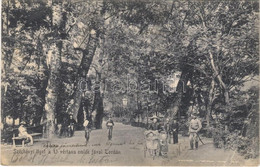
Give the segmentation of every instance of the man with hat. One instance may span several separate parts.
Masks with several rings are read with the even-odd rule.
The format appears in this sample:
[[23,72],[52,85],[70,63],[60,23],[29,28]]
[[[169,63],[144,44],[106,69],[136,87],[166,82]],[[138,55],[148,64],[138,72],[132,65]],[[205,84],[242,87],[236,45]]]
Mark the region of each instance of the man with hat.
[[148,129],[151,130],[156,130],[160,131],[161,129],[161,127],[158,121],[159,121],[159,118],[155,115],[150,119],[153,121],[150,125]]
[[192,113],[191,115],[191,119],[189,127],[189,137],[190,145],[190,149],[193,150],[194,142],[195,140],[195,148],[198,149],[198,133],[201,129],[202,128],[201,121],[197,118],[197,114],[196,113]]
[[33,145],[33,138],[29,133],[28,135],[27,128],[25,126],[26,123],[23,121],[20,123],[20,127],[18,129],[19,133],[18,136],[21,137],[26,138],[27,141],[29,138],[30,142],[30,145]]

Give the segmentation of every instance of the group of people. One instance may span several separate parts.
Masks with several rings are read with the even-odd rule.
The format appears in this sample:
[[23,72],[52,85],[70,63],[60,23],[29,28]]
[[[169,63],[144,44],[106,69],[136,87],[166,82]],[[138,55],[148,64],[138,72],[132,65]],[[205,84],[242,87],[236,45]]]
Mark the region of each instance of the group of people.
[[57,125],[57,129],[56,132],[58,136],[61,136],[72,137],[74,134],[76,122],[75,119],[74,120],[72,113],[71,115],[70,113],[69,118],[63,117],[63,119],[62,123],[61,123]]
[[[178,139],[179,123],[178,123],[176,118],[173,119],[173,122],[171,122],[169,118],[166,118],[164,125],[161,125],[159,122],[159,117],[155,116],[154,115],[151,119],[153,122],[149,125],[148,129],[151,130],[155,130],[159,132],[159,133],[162,132],[167,134],[167,141],[170,145],[172,140],[173,141],[173,145],[174,144],[178,143]],[[201,121],[197,118],[197,114],[196,113],[192,113],[191,115],[191,119],[189,125],[189,134],[190,150],[193,150],[194,148],[194,142],[195,144],[195,149],[198,149],[198,143],[199,139],[198,132],[201,130],[202,126]]]
[[[64,121],[64,123],[62,124],[58,124],[57,127],[57,132],[59,136],[60,136],[65,133],[69,133],[69,136],[73,136],[75,129],[75,127],[76,121],[74,120],[72,115],[70,115],[68,120]],[[33,139],[32,135],[28,133],[25,121],[21,121],[20,125],[18,129],[18,136],[22,138],[25,138],[27,143],[29,143],[29,145],[33,145]],[[46,121],[41,125],[46,125],[47,122]],[[45,126],[42,127],[44,128],[43,130],[44,132]]]
[[[76,121],[74,120],[72,115],[70,115],[68,120],[66,120],[64,124],[58,124],[57,127],[58,134],[59,136],[66,132],[71,134],[68,135],[71,137],[75,134],[74,133],[75,129]],[[27,124],[23,121],[22,121],[18,129],[18,136],[26,139],[30,145],[33,145],[33,137],[29,134],[25,125]],[[90,138],[90,134],[92,127],[91,120],[86,118],[83,124],[85,131],[86,144],[88,142]],[[114,123],[110,116],[107,121],[106,124],[108,130],[107,135],[108,133],[108,140],[112,140],[112,132],[114,124]],[[65,129],[66,127],[66,131]]]
[[[148,129],[151,130],[165,133],[167,136],[167,141],[170,145],[172,140],[173,144],[174,144],[178,143],[178,139],[179,123],[178,123],[176,118],[174,118],[172,123],[169,118],[166,118],[166,121],[163,126],[159,123],[159,117],[155,116],[154,115],[151,119],[153,122],[149,125]],[[194,142],[195,144],[195,149],[198,149],[198,144],[199,138],[198,133],[201,129],[202,128],[201,121],[197,118],[197,114],[193,113],[192,115],[191,113],[191,119],[189,125],[189,133],[190,149],[193,150],[194,148]],[[18,136],[26,138],[30,143],[32,146],[33,144],[33,137],[28,133],[26,128],[25,126],[26,122],[22,121],[19,128],[18,129],[19,133]],[[90,133],[92,128],[90,121],[91,120],[86,119],[83,124],[83,125],[85,129],[85,133],[86,143],[88,143],[90,137]],[[107,132],[108,136],[108,140],[112,140],[112,132],[114,124],[114,123],[110,116],[106,124],[108,130]],[[72,115],[71,114],[67,123],[68,127],[71,131],[72,135],[73,135],[75,128],[76,121],[74,120]]]
[[[85,130],[85,134],[86,144],[88,143],[90,138],[90,134],[92,127],[89,119],[85,119],[85,120],[83,124]],[[108,140],[112,140],[112,130],[113,132],[114,123],[111,116],[109,116],[108,121],[106,123],[108,138]]]
[[158,130],[158,132],[160,132],[164,131],[167,135],[167,141],[170,145],[172,139],[173,143],[174,144],[178,143],[178,136],[179,124],[177,123],[177,119],[173,119],[173,123],[172,121],[171,123],[169,118],[167,118],[165,124],[162,126],[159,122],[159,117],[155,116],[154,115],[151,119],[153,122],[149,125],[148,129],[151,130]]

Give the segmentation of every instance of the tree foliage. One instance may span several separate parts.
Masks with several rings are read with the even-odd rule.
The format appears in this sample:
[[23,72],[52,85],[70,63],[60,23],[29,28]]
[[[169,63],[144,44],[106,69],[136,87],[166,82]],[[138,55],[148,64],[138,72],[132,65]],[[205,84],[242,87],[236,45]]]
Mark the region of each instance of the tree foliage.
[[[216,132],[221,133],[224,129],[232,131],[237,130],[240,136],[250,136],[249,140],[254,138],[252,126],[258,123],[254,118],[258,96],[248,85],[256,79],[259,74],[259,62],[258,15],[259,11],[258,2],[254,1],[165,1],[74,1],[54,2],[62,5],[62,9],[45,1],[30,1],[22,2],[15,0],[5,0],[2,4],[2,98],[2,106],[3,118],[9,115],[27,120],[33,119],[37,125],[46,111],[46,97],[51,75],[54,80],[57,93],[57,101],[52,101],[55,106],[53,110],[55,117],[59,118],[58,122],[62,122],[64,114],[73,113],[76,119],[80,110],[88,108],[88,115],[98,111],[99,122],[105,114],[123,115],[128,118],[140,115],[145,117],[160,113],[165,116],[186,116],[190,114],[189,108],[196,106],[202,119],[206,121],[208,129],[214,127]],[[59,47],[60,64],[58,68],[51,63],[50,54],[53,50],[52,45],[58,39],[61,43]],[[175,86],[175,92],[164,89],[172,83],[169,79],[178,73],[180,79]],[[79,90],[79,80],[91,81],[87,84],[87,91],[83,92]],[[122,100],[125,96],[128,100],[127,111],[122,105]]]

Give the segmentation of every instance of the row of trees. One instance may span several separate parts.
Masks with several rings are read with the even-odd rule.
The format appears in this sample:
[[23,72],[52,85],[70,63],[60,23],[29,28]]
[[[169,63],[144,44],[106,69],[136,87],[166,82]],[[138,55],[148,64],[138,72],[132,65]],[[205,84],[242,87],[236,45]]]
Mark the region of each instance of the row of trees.
[[[258,2],[254,1],[154,1],[65,1],[54,0],[50,1],[31,1],[5,0],[2,4],[2,110],[3,118],[8,115],[21,118],[32,117],[36,124],[45,119],[47,130],[47,137],[53,137],[55,118],[62,120],[63,113],[73,113],[75,119],[80,119],[82,115],[88,116],[92,115],[96,127],[100,129],[104,112],[111,112],[112,108],[107,107],[110,102],[114,106],[120,97],[128,97],[133,104],[129,111],[141,111],[160,112],[170,117],[187,115],[189,106],[195,106],[200,110],[201,117],[205,118],[208,128],[213,123],[218,124],[231,130],[236,129],[242,131],[251,115],[257,111],[254,107],[258,96],[252,101],[253,94],[258,91],[253,89],[251,93],[244,91],[248,81],[253,81],[258,74],[258,49],[259,44],[258,35],[258,15],[259,11]],[[170,85],[169,76],[179,74],[179,79],[175,93],[164,88]],[[239,117],[241,126],[232,125]],[[83,89],[89,91],[82,91],[82,86],[87,86]]]

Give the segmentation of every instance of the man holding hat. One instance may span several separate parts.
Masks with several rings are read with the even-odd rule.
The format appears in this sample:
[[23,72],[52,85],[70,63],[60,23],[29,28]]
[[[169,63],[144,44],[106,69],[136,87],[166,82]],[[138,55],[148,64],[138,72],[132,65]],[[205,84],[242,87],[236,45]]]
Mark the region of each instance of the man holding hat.
[[198,149],[198,133],[201,129],[202,128],[201,121],[197,118],[197,114],[196,113],[192,113],[191,115],[191,119],[189,127],[189,137],[190,145],[190,149],[193,150],[193,145],[195,140],[195,148]]
[[27,141],[29,138],[30,142],[30,145],[33,145],[33,138],[29,133],[28,135],[27,128],[25,126],[26,123],[23,121],[20,123],[20,127],[18,128],[19,134],[18,135],[19,137],[23,137],[26,138]]
[[159,121],[159,118],[155,115],[150,119],[153,121],[150,125],[148,129],[151,130],[156,130],[160,131],[161,129],[161,127],[158,121]]

